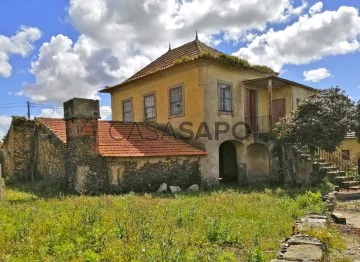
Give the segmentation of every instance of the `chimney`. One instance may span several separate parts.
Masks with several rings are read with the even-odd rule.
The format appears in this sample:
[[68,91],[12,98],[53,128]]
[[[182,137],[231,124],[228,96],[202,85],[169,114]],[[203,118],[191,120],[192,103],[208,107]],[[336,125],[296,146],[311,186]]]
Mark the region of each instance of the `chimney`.
[[100,119],[99,100],[95,100],[79,98],[74,98],[64,103],[64,119],[66,123],[66,128],[67,142],[68,148],[73,152],[70,152],[72,156],[77,157],[77,158],[85,155],[90,156],[94,156],[99,153],[98,144],[98,119]]

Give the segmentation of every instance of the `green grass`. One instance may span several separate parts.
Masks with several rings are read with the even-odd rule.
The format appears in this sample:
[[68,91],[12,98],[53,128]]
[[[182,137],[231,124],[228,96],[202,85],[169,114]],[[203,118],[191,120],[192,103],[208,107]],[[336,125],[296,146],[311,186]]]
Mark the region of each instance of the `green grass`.
[[84,196],[76,196],[40,197],[37,191],[32,192],[28,186],[11,185],[6,191],[5,200],[0,205],[0,261],[267,261],[274,257],[279,249],[279,241],[291,234],[294,220],[309,212],[322,212],[323,208],[320,194],[309,192],[289,195],[287,191],[279,189],[264,189],[257,192],[242,192],[238,189],[219,189],[214,191],[191,194],[166,195],[156,194],[88,197]]

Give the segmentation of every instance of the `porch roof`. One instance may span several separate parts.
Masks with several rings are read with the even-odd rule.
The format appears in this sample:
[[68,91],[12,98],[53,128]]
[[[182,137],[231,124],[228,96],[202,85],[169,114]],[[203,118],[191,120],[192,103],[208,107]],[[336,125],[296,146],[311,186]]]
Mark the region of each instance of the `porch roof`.
[[257,88],[263,88],[268,86],[268,80],[272,79],[272,87],[275,88],[279,88],[288,85],[295,85],[312,91],[316,91],[317,90],[313,88],[296,82],[282,78],[275,76],[266,76],[266,77],[247,80],[243,81],[243,83],[249,86]]

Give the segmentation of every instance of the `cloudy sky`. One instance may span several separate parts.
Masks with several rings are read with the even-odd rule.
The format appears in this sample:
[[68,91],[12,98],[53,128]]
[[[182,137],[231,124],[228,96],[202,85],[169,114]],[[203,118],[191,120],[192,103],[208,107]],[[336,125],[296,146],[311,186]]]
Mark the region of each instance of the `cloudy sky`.
[[123,0],[26,0],[0,1],[0,139],[5,134],[11,120],[10,115],[26,115],[26,100],[31,102],[32,116],[61,117],[62,113],[60,108],[63,101],[73,97],[101,98],[103,118],[110,115],[110,97],[106,95],[99,95],[97,91],[107,85],[111,85],[121,82],[167,50],[170,42],[173,48],[194,39],[196,30],[198,30],[200,40],[226,53],[235,55],[248,60],[252,63],[269,65],[276,70],[285,78],[318,88],[326,88],[332,86],[340,86],[355,100],[360,100],[360,17],[359,13],[360,1],[356,0],[329,1],[293,0]]

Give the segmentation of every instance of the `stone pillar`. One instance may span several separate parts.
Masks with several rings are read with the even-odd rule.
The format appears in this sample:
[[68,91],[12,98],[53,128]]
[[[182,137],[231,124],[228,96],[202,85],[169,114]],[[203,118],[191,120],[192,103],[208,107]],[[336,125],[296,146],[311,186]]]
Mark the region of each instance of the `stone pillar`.
[[[100,117],[99,104],[99,100],[95,100],[76,98],[74,98],[64,103],[64,118],[66,125],[67,146],[66,159],[66,174],[69,188],[71,191],[75,189],[76,191],[83,192],[82,186],[86,181],[86,171],[91,171],[90,167],[92,159],[94,159],[99,155],[98,138],[98,120]],[[80,171],[81,176],[78,175]]]
[[273,124],[272,115],[273,117],[272,102],[273,92],[272,79],[269,79],[268,82],[268,104],[269,120],[269,133],[272,132]]

